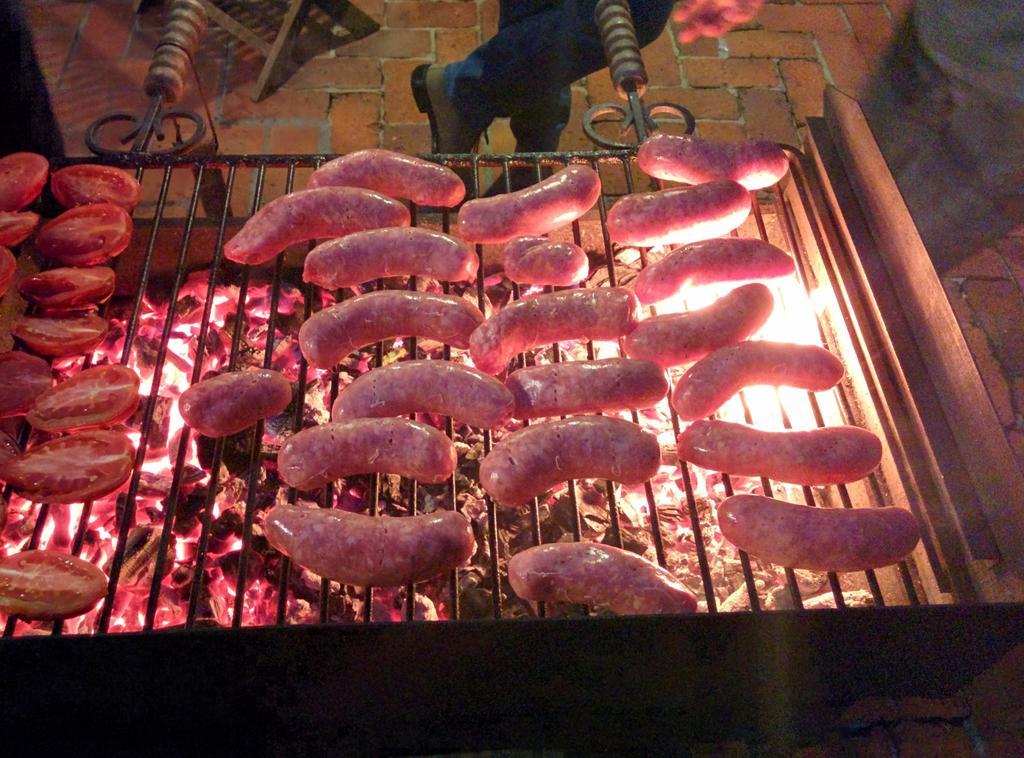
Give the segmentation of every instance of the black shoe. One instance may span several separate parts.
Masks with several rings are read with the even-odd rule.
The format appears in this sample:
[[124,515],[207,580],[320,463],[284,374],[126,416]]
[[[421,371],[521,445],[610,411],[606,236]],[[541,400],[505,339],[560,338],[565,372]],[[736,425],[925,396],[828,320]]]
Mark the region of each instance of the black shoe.
[[419,111],[428,115],[432,136],[432,148],[435,153],[465,153],[473,151],[478,144],[482,131],[472,129],[465,121],[445,93],[443,77],[444,66],[439,64],[424,64],[414,69],[411,76],[411,87]]

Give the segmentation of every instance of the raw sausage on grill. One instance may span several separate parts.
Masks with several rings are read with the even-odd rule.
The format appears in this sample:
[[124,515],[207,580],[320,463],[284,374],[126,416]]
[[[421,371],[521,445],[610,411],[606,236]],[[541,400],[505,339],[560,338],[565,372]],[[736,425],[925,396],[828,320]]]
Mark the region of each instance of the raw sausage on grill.
[[467,201],[459,211],[457,219],[458,233],[461,238],[475,243],[503,243],[517,236],[530,235],[541,235],[581,217],[597,202],[601,192],[600,178],[593,169],[582,165],[571,165],[538,183],[516,192]]
[[475,427],[487,429],[502,426],[511,416],[514,400],[508,389],[494,378],[476,370],[445,360],[413,360],[398,362],[368,371],[360,376],[340,393],[332,408],[332,418],[335,422],[365,417],[400,416],[415,412],[424,412],[449,416]]
[[656,437],[644,431],[637,425],[619,418],[600,416],[579,416],[537,424],[521,429],[503,438],[480,463],[480,480],[483,487],[494,500],[503,505],[512,506],[522,505],[568,479],[589,478],[604,478],[628,484],[639,484],[653,477],[660,466],[660,448]]
[[292,387],[287,378],[279,372],[267,369],[253,369],[225,373],[199,382],[189,387],[179,398],[179,410],[185,422],[201,434],[211,437],[229,436],[250,427],[258,421],[282,413],[292,400]]
[[744,387],[752,385],[779,385],[796,387],[813,391],[824,391],[836,385],[843,377],[844,367],[838,358],[820,346],[761,341],[751,341],[718,349],[698,361],[680,379],[673,390],[671,402],[681,420],[690,421],[709,416],[730,398]]
[[353,152],[330,161],[314,171],[309,181],[309,189],[330,186],[344,186],[368,189],[394,198],[407,199],[419,205],[454,207],[462,201],[465,195],[465,186],[457,174],[449,168],[417,157],[381,149],[366,149]]
[[332,289],[354,286],[379,278],[394,276],[423,276],[440,281],[475,281],[479,262],[475,252],[462,242],[440,232],[415,227],[366,230],[320,244],[306,256],[303,279],[325,288]]
[[576,361],[523,368],[514,372],[505,381],[515,399],[515,417],[521,419],[647,408],[656,405],[666,394],[668,386],[663,369],[649,361],[616,358],[591,361]]
[[592,542],[570,543],[563,542],[532,547],[514,555],[508,563],[509,581],[514,592],[521,598],[534,601],[559,602],[606,606],[618,615],[688,613],[696,611],[696,597],[668,571],[634,553],[606,545]]
[[542,237],[525,236],[516,238],[506,244],[503,251],[503,267],[505,275],[512,281],[523,284],[566,286],[575,284],[587,278],[589,271],[589,263],[585,251],[576,244],[569,242],[554,242]]
[[294,561],[322,577],[357,586],[396,586],[422,581],[450,571],[465,563],[474,554],[475,542],[470,522],[457,511],[436,511],[430,514],[402,517],[374,517],[338,510],[282,504],[273,508],[265,517],[266,535],[271,544]]
[[680,247],[641,271],[633,286],[642,305],[656,303],[674,295],[685,287],[735,281],[770,279],[791,275],[795,269],[793,260],[781,249],[759,239],[724,238],[701,241]]
[[778,143],[762,140],[750,140],[732,143],[716,143],[689,136],[679,136],[661,132],[648,138],[640,147],[637,154],[637,162],[640,169],[652,177],[692,184],[696,184],[725,179],[736,181],[749,190],[761,189],[777,183],[788,171],[788,158]]
[[278,466],[281,477],[287,484],[303,490],[314,489],[345,476],[367,473],[394,473],[428,483],[441,483],[451,477],[456,464],[456,452],[453,444],[445,434],[430,426],[403,418],[366,418],[308,428],[287,439],[278,453]]
[[678,245],[711,238],[726,234],[739,226],[749,215],[751,204],[748,192],[738,183],[731,181],[718,181],[700,185],[624,196],[613,205],[608,214],[608,228],[612,242],[624,245],[648,246],[673,244]]
[[520,352],[539,346],[565,340],[613,340],[631,332],[637,323],[639,305],[633,292],[624,288],[601,288],[568,290],[532,296],[513,302],[480,325],[470,336],[470,352],[476,367],[486,373],[497,374],[504,370],[511,358]]
[[851,426],[834,426],[805,431],[765,431],[741,424],[717,420],[699,420],[694,422],[678,436],[677,445],[680,457],[698,466],[715,471],[749,477],[763,476],[775,481],[811,486],[849,483],[865,477],[877,467],[881,460],[882,448],[879,438],[868,430]]
[[414,335],[440,341],[460,349],[468,347],[471,333],[484,321],[483,313],[464,298],[452,295],[407,291],[387,290],[368,293],[339,303],[316,313],[300,327],[299,336],[301,351],[311,365],[318,368],[329,368],[358,348],[381,340]]
[[761,559],[783,567],[822,571],[848,572],[878,568],[896,563],[910,555],[920,538],[919,527],[913,513],[898,507],[868,508],[817,508],[755,495],[735,495],[724,500],[718,507],[719,526],[724,537],[737,547]]
[[716,349],[748,339],[768,320],[774,305],[774,299],[769,289],[761,283],[751,283],[737,288],[704,308],[683,313],[659,315],[643,320],[623,342],[624,350],[629,357],[650,360],[665,368],[685,364],[699,359]]
[[246,221],[241,230],[224,245],[224,256],[230,260],[247,264],[260,264],[271,259],[290,245],[307,240],[340,237],[362,230],[385,227],[404,227],[410,224],[409,210],[399,201],[369,190],[347,187],[322,187],[288,194],[271,201]]

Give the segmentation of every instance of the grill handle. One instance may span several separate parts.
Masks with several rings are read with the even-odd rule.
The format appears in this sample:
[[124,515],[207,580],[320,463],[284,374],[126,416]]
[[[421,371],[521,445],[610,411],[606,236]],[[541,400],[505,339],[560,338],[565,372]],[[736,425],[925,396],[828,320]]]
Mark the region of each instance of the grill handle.
[[146,94],[151,98],[161,96],[165,103],[173,104],[181,100],[194,54],[198,48],[200,39],[207,25],[207,16],[199,0],[173,0],[165,31],[156,48],[153,60],[148,70],[144,85]]
[[599,30],[610,70],[611,78],[617,92],[623,98],[627,100],[631,91],[641,96],[645,93],[648,80],[629,6],[625,0],[599,0],[595,8],[595,21]]

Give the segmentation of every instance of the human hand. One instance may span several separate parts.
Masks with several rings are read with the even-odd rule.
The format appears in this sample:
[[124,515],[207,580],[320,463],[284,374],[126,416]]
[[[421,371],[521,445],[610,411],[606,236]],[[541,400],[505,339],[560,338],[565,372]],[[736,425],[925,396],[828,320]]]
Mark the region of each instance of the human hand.
[[755,17],[764,0],[682,0],[676,7],[672,14],[673,21],[683,26],[677,34],[680,43],[689,43],[701,37],[720,37],[736,25],[750,21]]

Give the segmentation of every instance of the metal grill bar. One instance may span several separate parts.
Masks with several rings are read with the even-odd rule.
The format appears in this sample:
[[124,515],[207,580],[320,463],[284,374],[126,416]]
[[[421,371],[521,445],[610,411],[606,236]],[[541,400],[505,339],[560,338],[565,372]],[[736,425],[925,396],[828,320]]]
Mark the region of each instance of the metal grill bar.
[[[800,250],[792,208],[786,203],[780,188],[776,186],[772,191],[773,202],[788,246],[795,251]],[[897,566],[908,601],[912,604],[919,604],[920,600],[906,561],[900,561]],[[806,180],[799,160],[790,159],[791,170],[803,180],[795,182],[798,194],[805,207],[810,207],[805,187]],[[806,292],[810,290],[806,258],[798,255],[796,259],[797,274]],[[865,574],[877,605],[884,605],[875,572],[870,570]],[[847,328],[852,331],[853,318],[843,302],[836,298]],[[820,251],[825,245],[824,235],[816,223],[812,228],[815,244]],[[840,409],[846,422],[851,423],[852,412],[845,398],[840,394]],[[846,485],[839,485],[838,490],[844,507],[849,508],[853,507]],[[754,204],[756,219],[762,238],[766,239],[765,226],[760,207]],[[809,393],[818,426],[824,426],[824,421],[813,393]],[[828,345],[823,324],[819,320],[816,324],[821,345]],[[858,355],[861,365],[867,365],[863,355]],[[873,481],[877,475],[873,474],[869,478]]]
[[[195,161],[179,157],[150,159],[135,168],[140,180],[147,170],[160,172],[160,183],[138,277],[139,284],[126,319],[120,362],[129,362],[134,354],[147,292],[154,270],[154,250],[168,220],[173,171],[189,169],[195,171],[183,220],[167,314],[157,342],[151,387],[144,401],[135,466],[115,520],[108,592],[96,620],[96,632],[106,634],[119,607],[118,598],[130,530],[135,525],[143,463],[147,457],[167,360],[180,364],[168,345],[175,326],[174,307],[189,275],[187,264],[202,202],[216,231],[195,348],[197,357],[186,372],[192,384],[202,378],[212,328],[215,295],[233,279],[237,280],[238,297],[235,306],[227,370],[238,369],[256,274],[248,267],[224,263],[221,256],[240,170],[254,173],[249,214],[260,208],[269,169],[286,169],[285,193],[294,189],[297,169],[319,166],[324,156],[250,156],[242,158],[212,158]],[[249,433],[244,479],[244,510],[233,597],[227,616],[232,627],[263,623],[261,615],[251,616],[247,595],[259,590],[258,602],[271,598],[273,623],[290,624],[292,565],[283,557],[277,575],[258,588],[253,583],[253,528],[261,508],[264,423],[260,423]],[[160,533],[139,625],[145,631],[165,625],[159,620],[172,536],[185,489],[185,467],[193,436],[186,425],[173,448],[169,490],[158,514],[148,516]],[[533,156],[455,156],[450,161],[471,170],[470,196],[480,197],[482,170],[499,168],[505,191],[512,190],[512,170],[531,169],[539,181],[544,170],[582,162],[599,171],[621,170],[626,192],[635,190],[630,152],[617,153],[544,154]],[[223,490],[217,476],[225,461],[226,439],[218,439],[212,446],[211,463],[192,560],[192,579],[185,605],[185,629],[210,621],[208,566],[214,515]],[[689,523],[704,600],[710,613],[719,612],[715,577],[693,485],[693,468],[684,460],[678,460],[683,480],[684,517]],[[489,572],[477,589],[491,590],[490,614],[501,619],[509,611],[503,595],[502,518],[495,503],[484,493],[485,517],[483,547],[489,551]],[[278,310],[288,278],[284,253],[276,258],[270,278],[266,336],[261,348],[263,367],[271,367],[277,345]],[[800,281],[807,290],[807,271],[792,204],[777,186],[769,195],[787,246],[796,253]],[[643,489],[651,546],[660,565],[667,565],[662,508],[651,481]],[[608,286],[617,286],[619,273],[607,227],[607,213],[613,198],[603,193],[597,206]],[[622,547],[624,535],[617,487],[605,481],[608,515],[606,542]],[[97,509],[88,502],[81,507],[69,552],[79,555],[87,543]],[[46,504],[32,506],[34,518],[27,548],[40,545],[56,512]],[[447,576],[448,618],[459,619],[464,613],[460,569]],[[738,553],[751,610],[764,610],[749,555]],[[583,539],[578,482],[567,481],[571,538]],[[205,207],[204,178],[218,177],[226,171],[225,195],[215,208]],[[299,287],[305,319],[324,305],[324,293],[312,284]],[[529,527],[534,544],[542,544],[545,524],[539,499],[529,505]],[[402,480],[399,487],[410,515],[419,512],[421,489],[412,481]],[[901,563],[897,569],[908,603],[921,603],[909,565]],[[320,580],[318,621],[332,620],[330,581]],[[370,513],[383,513],[381,476],[375,475],[367,493]],[[479,267],[474,296],[479,307],[485,310],[484,249],[477,245]],[[405,587],[402,617],[410,621],[417,613],[417,586]],[[875,571],[864,575],[874,603],[883,606],[887,600]],[[456,472],[445,487],[443,508],[460,509]],[[804,603],[793,571],[785,570],[790,599],[797,608]],[[365,588],[361,621],[373,621],[374,588]],[[846,601],[837,575],[827,576],[836,606],[843,607]],[[305,359],[299,359],[298,397],[303,399],[309,386]],[[754,221],[763,240],[769,237],[762,209],[755,196]],[[817,396],[806,393],[816,425],[826,424]],[[299,401],[290,418],[290,431],[302,429],[305,407]],[[319,505],[333,508],[338,494],[333,486],[325,488]],[[420,358],[420,346],[414,336],[405,341],[409,359]],[[775,393],[784,428],[792,426],[782,395]],[[847,486],[834,489],[843,507],[854,507]],[[336,371],[329,378],[329,401],[332,406],[340,387]],[[17,634],[18,618],[7,618],[3,636]],[[844,419],[851,419],[850,403],[840,394],[839,411]],[[411,204],[412,223],[427,221],[428,214]],[[584,242],[580,222],[572,223],[572,238],[578,245]],[[749,398],[740,393],[745,419],[753,423]],[[384,344],[373,347],[374,366],[383,364]],[[492,432],[482,431],[484,455],[492,450]],[[451,213],[446,210],[439,217],[443,232],[451,229]],[[726,496],[733,493],[733,480],[725,474],[721,479]],[[800,199],[807,201],[795,161],[794,172]],[[818,506],[814,492],[804,487],[805,503]],[[518,367],[533,363],[533,353],[517,357]],[[559,344],[552,345],[552,361],[564,360]],[[822,230],[812,224],[818,249],[824,244]],[[445,418],[445,432],[455,440],[453,419]],[[675,412],[668,413],[676,436],[681,426]],[[586,360],[596,359],[595,345],[586,343]],[[539,615],[560,615],[554,608],[540,605]],[[286,487],[287,502],[297,502],[298,491]],[[53,635],[63,634],[65,623],[52,624]],[[827,344],[824,325],[816,324],[822,344]],[[450,361],[453,350],[445,344],[441,358]],[[647,264],[647,250],[639,250],[641,267]],[[841,301],[838,305],[848,323],[852,318]],[[22,429],[20,444],[28,442],[29,429]],[[771,493],[771,481],[761,480],[765,493]],[[337,292],[334,301],[344,300],[347,292]],[[522,295],[515,285],[513,298]],[[91,355],[81,365],[91,366]],[[407,287],[417,288],[414,277]]]

